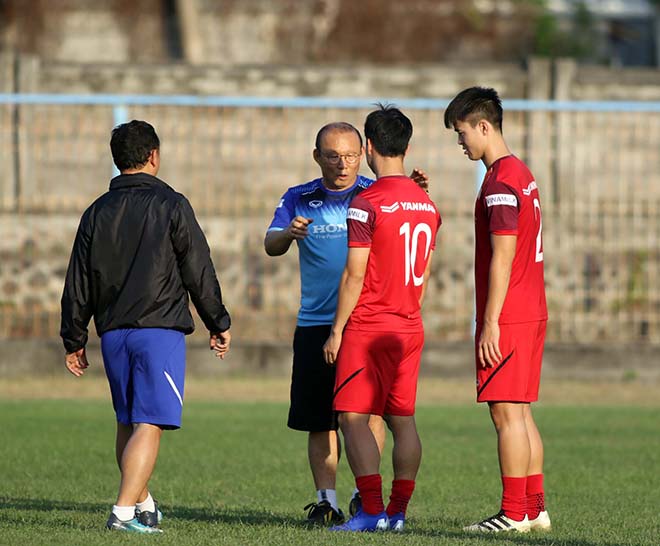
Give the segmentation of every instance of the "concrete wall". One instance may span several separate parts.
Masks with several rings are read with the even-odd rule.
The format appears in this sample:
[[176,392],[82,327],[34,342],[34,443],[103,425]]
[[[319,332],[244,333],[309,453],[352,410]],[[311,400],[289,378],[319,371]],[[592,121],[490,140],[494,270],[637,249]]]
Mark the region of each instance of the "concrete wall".
[[534,21],[540,10],[508,0],[488,2],[409,0],[402,2],[394,0],[243,0],[178,0],[171,2],[156,0],[52,0],[48,2],[5,0],[0,7],[0,44],[11,50],[36,53],[49,61],[70,61],[95,63],[166,62],[179,58],[193,64],[225,65],[287,63],[394,63],[463,61],[517,59],[529,51],[533,41]]
[[[505,132],[512,149],[529,163],[542,187],[547,286],[550,309],[549,342],[575,344],[660,343],[660,125],[657,114],[521,113],[506,113]],[[191,198],[208,238],[235,324],[236,341],[246,343],[246,360],[288,362],[287,346],[294,326],[299,294],[296,251],[275,259],[264,256],[262,238],[279,197],[288,186],[319,176],[311,155],[316,129],[329,120],[344,119],[361,126],[366,111],[339,109],[284,110],[280,109],[184,108],[146,106],[129,108],[129,116],[154,122],[163,142],[162,177]],[[56,338],[59,325],[58,306],[64,272],[80,212],[107,187],[111,174],[108,141],[113,120],[110,108],[85,106],[0,106],[0,338],[20,340]],[[35,57],[0,56],[3,91],[69,93],[184,93],[276,96],[450,97],[465,86],[478,83],[496,86],[505,98],[660,100],[659,71],[582,69],[570,61],[532,60],[526,68],[508,63],[483,68],[431,65],[386,69],[382,67],[119,65],[100,65],[45,62]],[[475,170],[458,151],[453,133],[444,129],[441,111],[409,111],[416,130],[408,165],[425,167],[432,179],[431,193],[444,217],[440,246],[425,308],[428,341],[433,344],[461,343],[470,338],[473,314],[472,235]],[[625,367],[624,351],[615,360]],[[203,345],[202,331],[192,339]]]

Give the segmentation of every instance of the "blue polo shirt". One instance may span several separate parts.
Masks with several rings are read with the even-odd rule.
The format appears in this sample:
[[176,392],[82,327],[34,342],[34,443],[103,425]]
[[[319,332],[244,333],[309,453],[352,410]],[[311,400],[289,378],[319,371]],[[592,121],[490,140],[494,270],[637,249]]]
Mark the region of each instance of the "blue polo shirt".
[[308,227],[309,234],[305,239],[297,241],[299,250],[301,293],[301,299],[297,322],[298,326],[310,326],[332,324],[336,309],[339,283],[345,266],[347,254],[347,231],[346,218],[349,205],[353,198],[363,190],[370,186],[374,181],[359,175],[356,181],[350,188],[339,191],[331,191],[325,188],[321,178],[287,189],[276,209],[268,231],[280,231],[286,229],[295,216],[301,216],[314,219]]

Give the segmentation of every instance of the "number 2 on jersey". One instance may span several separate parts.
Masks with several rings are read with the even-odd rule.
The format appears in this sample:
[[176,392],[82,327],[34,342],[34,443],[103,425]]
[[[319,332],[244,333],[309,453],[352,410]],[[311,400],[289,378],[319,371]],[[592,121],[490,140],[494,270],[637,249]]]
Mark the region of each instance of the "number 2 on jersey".
[[543,262],[542,232],[542,220],[540,204],[539,200],[535,197],[533,201],[534,209],[534,214],[536,219],[536,212],[538,208],[538,212],[539,226],[536,238],[536,247],[535,262]]
[[420,236],[423,232],[426,236],[426,244],[424,254],[424,261],[428,257],[431,243],[432,233],[430,226],[425,223],[421,223],[417,224],[411,234],[411,227],[410,222],[405,222],[400,226],[399,234],[404,236],[405,258],[405,285],[408,285],[412,276],[414,286],[419,286],[423,284],[424,280],[424,271],[420,277],[415,274],[415,266]]

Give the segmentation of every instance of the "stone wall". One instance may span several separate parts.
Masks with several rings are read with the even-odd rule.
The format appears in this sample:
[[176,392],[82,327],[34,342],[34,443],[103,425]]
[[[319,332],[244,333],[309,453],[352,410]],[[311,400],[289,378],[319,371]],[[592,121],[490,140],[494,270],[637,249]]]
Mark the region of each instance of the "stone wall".
[[307,64],[348,63],[359,62],[383,64],[421,62],[434,62],[517,59],[532,47],[535,18],[541,10],[512,0],[488,2],[409,0],[360,0],[206,0],[52,0],[48,2],[5,0],[0,5],[0,44],[11,50],[35,53],[48,60],[96,63],[166,62],[179,59],[195,64],[229,65],[286,63]]
[[[657,113],[531,112],[507,111],[504,129],[512,149],[529,163],[541,187],[544,211],[544,247],[550,310],[549,341],[569,343],[660,343],[660,125]],[[311,155],[316,129],[330,120],[344,119],[360,127],[367,109],[310,109],[128,106],[128,116],[153,121],[162,139],[162,177],[190,197],[208,236],[228,304],[234,317],[236,339],[263,344],[287,344],[293,328],[299,293],[295,249],[284,257],[268,258],[263,251],[262,240],[277,201],[287,187],[319,176]],[[58,330],[58,310],[62,279],[78,219],[87,204],[106,189],[112,172],[107,142],[114,120],[110,106],[0,105],[0,257],[0,338],[55,338]],[[660,99],[660,77],[657,72],[584,70],[569,62],[531,61],[526,70],[516,65],[496,65],[480,70],[431,65],[396,69],[341,67],[189,67],[182,65],[82,65],[0,55],[1,84],[5,91],[64,93],[184,93],[275,96],[450,97],[465,86],[481,83],[498,87],[505,98],[608,99]],[[431,175],[431,193],[445,219],[425,310],[428,341],[434,344],[469,340],[473,321],[472,236],[475,166],[465,160],[437,110],[409,110],[416,130],[407,166],[422,166]]]

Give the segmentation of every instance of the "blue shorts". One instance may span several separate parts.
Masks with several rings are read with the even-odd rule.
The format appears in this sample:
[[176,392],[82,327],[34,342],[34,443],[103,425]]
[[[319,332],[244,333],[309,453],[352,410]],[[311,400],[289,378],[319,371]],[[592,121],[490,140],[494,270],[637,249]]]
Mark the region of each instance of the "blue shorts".
[[144,423],[153,424],[165,429],[180,428],[183,401],[185,366],[185,337],[183,333],[169,329],[148,328],[150,329],[119,329],[106,332],[101,336],[101,346],[105,368],[111,391],[117,421],[123,424]]

